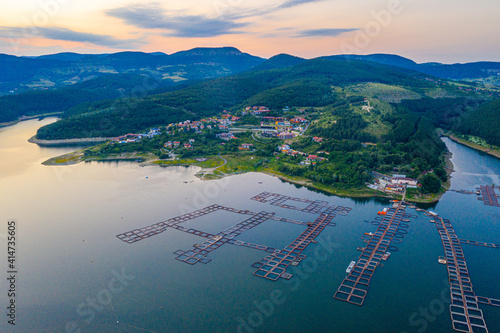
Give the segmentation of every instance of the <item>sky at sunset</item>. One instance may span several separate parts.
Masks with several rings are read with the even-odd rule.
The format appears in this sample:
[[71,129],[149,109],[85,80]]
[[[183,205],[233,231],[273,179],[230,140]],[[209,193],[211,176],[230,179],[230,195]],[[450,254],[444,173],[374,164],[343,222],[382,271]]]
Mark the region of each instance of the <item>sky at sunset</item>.
[[0,15],[0,53],[19,55],[38,55],[62,52],[95,53],[111,53],[125,51],[164,52],[169,54],[179,51],[201,46],[206,47],[235,46],[244,52],[267,58],[280,53],[286,53],[308,58],[326,55],[349,53],[361,54],[382,53],[398,54],[420,62],[436,61],[446,63],[481,61],[500,61],[500,26],[498,18],[500,11],[500,1],[496,0],[353,0],[194,0],[172,1],[82,0],[17,0],[4,3]]

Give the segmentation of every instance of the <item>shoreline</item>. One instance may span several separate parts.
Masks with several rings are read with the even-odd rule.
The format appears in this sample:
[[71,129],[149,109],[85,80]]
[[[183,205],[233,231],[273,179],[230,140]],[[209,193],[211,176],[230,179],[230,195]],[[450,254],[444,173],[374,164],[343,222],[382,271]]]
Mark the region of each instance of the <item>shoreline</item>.
[[27,140],[29,142],[40,146],[47,147],[67,146],[76,145],[92,145],[100,143],[107,142],[113,138],[97,137],[99,138],[87,138],[73,139],[51,140],[44,140],[36,139],[36,135]]
[[7,127],[15,125],[21,122],[35,119],[43,117],[43,118],[57,116],[61,114],[63,114],[63,112],[52,112],[54,113],[49,113],[31,116],[27,117],[19,118],[16,120],[12,120],[14,121],[0,123],[0,128],[5,127]]
[[[201,180],[206,181],[244,174],[250,172],[256,172],[271,176],[276,177],[282,181],[292,184],[306,187],[306,188],[341,197],[348,198],[372,198],[395,199],[400,199],[401,196],[384,193],[363,188],[349,189],[340,189],[328,186],[319,186],[310,180],[304,179],[295,179],[270,170],[247,171],[238,173],[226,173],[216,170],[226,165],[224,164],[214,168],[206,169],[200,166],[200,170],[194,175]],[[163,164],[155,163],[156,159],[139,156],[128,155],[119,157],[111,157],[100,159],[91,158],[83,159],[83,150],[79,150],[74,152],[51,158],[41,164],[48,166],[53,166],[74,165],[83,162],[118,162],[123,161],[127,162],[136,161],[143,159],[140,164],[142,166],[158,166],[162,167],[175,166],[198,166],[189,163],[167,164]],[[434,197],[427,200],[411,199],[407,198],[407,202],[427,204],[431,204],[437,202],[448,189]],[[216,173],[204,173],[207,171],[219,171]]]
[[468,147],[477,151],[479,151],[487,154],[493,157],[500,159],[500,151],[489,148],[484,147],[467,141],[463,139],[461,139],[451,134],[450,135],[446,135],[446,137],[455,142]]

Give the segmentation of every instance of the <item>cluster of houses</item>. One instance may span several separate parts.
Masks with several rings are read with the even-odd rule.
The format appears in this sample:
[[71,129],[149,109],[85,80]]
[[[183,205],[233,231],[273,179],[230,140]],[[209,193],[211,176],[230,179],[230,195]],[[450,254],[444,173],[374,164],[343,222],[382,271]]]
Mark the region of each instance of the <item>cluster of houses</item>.
[[262,119],[260,128],[263,130],[262,135],[266,137],[278,137],[279,139],[286,140],[292,139],[297,136],[304,132],[307,128],[308,122],[306,119],[298,117],[289,120],[283,117],[264,116]]
[[231,140],[236,139],[236,138],[233,133],[229,132],[222,132],[224,133],[217,134],[216,137],[222,140],[227,141]]
[[405,175],[399,174],[393,174],[392,176],[388,176],[377,172],[371,172],[376,182],[367,186],[373,189],[382,191],[390,193],[400,193],[404,192],[405,188],[418,188],[420,185],[416,179],[409,178]]
[[285,144],[284,145],[278,146],[279,151],[287,155],[296,156],[301,156],[306,157],[304,161],[300,162],[300,165],[307,165],[312,163],[313,165],[317,163],[318,161],[322,161],[326,159],[325,158],[315,155],[309,154],[291,149],[289,145]]
[[[181,142],[179,141],[169,141],[164,144],[165,149],[166,148],[177,148],[181,146]],[[189,139],[188,142],[183,144],[184,148],[188,149],[192,149],[195,141],[194,139]]]
[[118,143],[122,144],[129,143],[137,142],[144,138],[152,138],[157,135],[158,135],[162,134],[159,128],[151,128],[149,132],[148,133],[138,134],[128,134],[118,137],[112,139],[111,142],[114,143]]
[[257,116],[265,114],[272,111],[267,107],[265,106],[248,106],[250,107],[246,107],[245,111],[241,114],[244,115],[251,114]]
[[167,127],[167,134],[172,134],[176,130],[182,130],[186,132],[190,131],[194,131],[196,133],[201,133],[204,128],[210,129],[215,128],[213,129],[227,130],[228,126],[241,119],[232,115],[225,113],[220,117],[215,117],[203,119],[199,121],[195,121],[187,120],[186,121],[174,124],[169,124]]
[[[257,116],[262,116],[261,129],[263,137],[276,137],[282,140],[290,140],[303,133],[307,128],[308,124],[308,120],[300,117],[289,119],[282,117],[263,116],[270,111],[268,107],[264,106],[252,106],[246,108],[242,115],[250,113]],[[186,120],[182,122],[169,124],[165,128],[167,134],[171,135],[178,131],[200,133],[205,129],[217,129],[224,132],[216,135],[218,138],[225,141],[236,139],[233,133],[229,132],[230,126],[241,119],[225,110],[221,116],[208,118],[197,121]],[[125,143],[137,142],[144,138],[151,138],[162,133],[159,128],[151,128],[148,133],[138,134],[129,134],[112,139],[112,142]],[[169,141],[164,144],[164,148],[176,148],[181,147],[181,141]],[[189,149],[193,148],[194,139],[190,139],[188,143],[183,143],[184,148]],[[241,150],[249,150],[251,147],[245,144],[240,147]]]

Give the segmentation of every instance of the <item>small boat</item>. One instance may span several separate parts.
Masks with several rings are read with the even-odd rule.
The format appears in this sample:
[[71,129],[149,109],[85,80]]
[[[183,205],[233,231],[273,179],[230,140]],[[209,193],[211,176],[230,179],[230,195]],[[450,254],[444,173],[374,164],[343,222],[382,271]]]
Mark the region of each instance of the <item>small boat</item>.
[[389,210],[389,208],[384,208],[383,210],[378,212],[378,215],[386,215]]
[[374,234],[373,232],[365,232],[364,235],[371,236],[375,235]]
[[390,252],[386,252],[382,257],[381,259],[385,261],[386,260],[390,257],[391,253]]
[[349,274],[352,270],[356,263],[356,261],[351,261],[351,262],[347,268],[346,271],[347,274]]
[[441,264],[447,264],[447,260],[443,257],[441,256],[439,257],[438,258],[438,262]]

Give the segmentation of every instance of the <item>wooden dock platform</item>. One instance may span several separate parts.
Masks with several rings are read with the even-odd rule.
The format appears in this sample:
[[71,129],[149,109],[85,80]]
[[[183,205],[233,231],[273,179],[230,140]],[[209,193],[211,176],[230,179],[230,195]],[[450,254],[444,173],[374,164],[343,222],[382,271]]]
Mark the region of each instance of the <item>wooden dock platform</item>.
[[489,206],[500,207],[500,205],[498,201],[498,196],[500,196],[496,194],[495,189],[493,186],[482,185],[477,189],[480,191],[481,195],[478,199],[483,201],[485,205]]
[[255,276],[275,281],[285,273],[288,266],[292,264],[292,262],[299,262],[306,257],[302,254],[306,247],[313,242],[316,237],[327,227],[338,212],[342,211],[343,207],[338,207],[327,213],[323,213],[300,235],[289,245],[282,250],[265,258],[258,263],[254,263],[253,267],[258,266],[258,270],[254,272]]
[[440,216],[434,216],[435,225],[440,235],[444,249],[449,279],[451,299],[450,310],[451,317],[454,330],[461,332],[488,332],[482,311],[478,308],[478,300],[474,292],[472,283],[469,274],[466,262],[461,245],[461,241],[458,238],[450,221],[439,217]]
[[371,279],[377,267],[382,266],[381,262],[382,258],[387,251],[394,252],[398,250],[395,246],[391,245],[394,239],[403,238],[407,231],[409,221],[410,214],[406,214],[403,203],[401,202],[394,208],[390,208],[387,213],[381,220],[376,231],[372,236],[364,235],[368,244],[363,248],[357,248],[362,252],[358,260],[350,272],[342,282],[333,297],[336,299],[360,306],[363,304],[369,288]]

